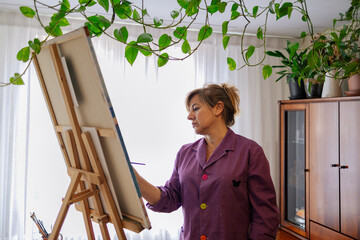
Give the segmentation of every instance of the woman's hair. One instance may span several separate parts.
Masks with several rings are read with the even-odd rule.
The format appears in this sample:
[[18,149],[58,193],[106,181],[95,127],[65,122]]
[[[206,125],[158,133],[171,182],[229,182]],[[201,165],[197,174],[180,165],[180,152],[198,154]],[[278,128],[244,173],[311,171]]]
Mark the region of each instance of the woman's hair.
[[215,84],[210,84],[206,85],[202,88],[195,89],[188,94],[185,101],[186,107],[189,112],[190,108],[190,102],[192,98],[196,95],[198,95],[200,100],[208,106],[208,107],[213,108],[219,101],[223,102],[224,106],[224,111],[222,112],[222,116],[225,121],[226,126],[232,126],[235,122],[235,118],[234,120],[235,115],[239,112],[239,106],[240,100],[238,92],[239,91],[235,86],[231,86],[225,83],[219,84],[221,85]]

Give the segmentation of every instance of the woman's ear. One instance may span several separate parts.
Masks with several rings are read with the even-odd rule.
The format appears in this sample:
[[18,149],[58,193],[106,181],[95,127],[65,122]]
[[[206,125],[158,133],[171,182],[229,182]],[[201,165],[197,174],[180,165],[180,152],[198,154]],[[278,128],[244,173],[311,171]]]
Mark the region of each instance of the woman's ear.
[[218,101],[214,108],[215,112],[215,116],[220,116],[224,110],[224,103],[222,101]]

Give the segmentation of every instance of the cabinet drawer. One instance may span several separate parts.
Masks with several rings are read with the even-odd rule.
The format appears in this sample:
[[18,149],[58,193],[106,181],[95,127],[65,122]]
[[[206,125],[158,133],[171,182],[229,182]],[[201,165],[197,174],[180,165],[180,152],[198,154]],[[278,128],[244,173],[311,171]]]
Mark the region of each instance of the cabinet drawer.
[[338,240],[354,240],[337,232],[322,226],[314,222],[310,221],[310,239],[313,240],[335,239]]

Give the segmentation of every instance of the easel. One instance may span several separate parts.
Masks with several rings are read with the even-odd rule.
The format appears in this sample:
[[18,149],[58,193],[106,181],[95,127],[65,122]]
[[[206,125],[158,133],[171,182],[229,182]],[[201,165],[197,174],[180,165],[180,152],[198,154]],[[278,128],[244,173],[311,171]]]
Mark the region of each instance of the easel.
[[[122,240],[126,239],[123,228],[126,228],[136,232],[140,232],[144,228],[135,221],[131,221],[131,216],[121,219],[121,215],[116,206],[98,156],[91,136],[89,132],[82,132],[68,85],[58,49],[56,44],[51,44],[49,48],[54,66],[61,93],[71,125],[71,129],[63,131],[61,126],[58,125],[45,84],[37,57],[34,58],[34,62],[38,75],[39,79],[57,135],[60,144],[64,155],[68,174],[71,180],[49,239],[53,240],[58,238],[60,230],[63,224],[71,204],[78,203],[75,208],[82,212],[88,239],[95,239],[93,228],[91,220],[99,224],[103,239],[110,239],[107,223],[113,223],[118,238]],[[99,135],[107,137],[114,137],[115,135],[112,129],[96,129]],[[65,135],[65,142],[61,134],[62,130]],[[90,200],[94,207],[90,208]],[[100,198],[100,193],[103,198]],[[104,210],[106,207],[107,213]],[[65,149],[65,143],[67,148]]]

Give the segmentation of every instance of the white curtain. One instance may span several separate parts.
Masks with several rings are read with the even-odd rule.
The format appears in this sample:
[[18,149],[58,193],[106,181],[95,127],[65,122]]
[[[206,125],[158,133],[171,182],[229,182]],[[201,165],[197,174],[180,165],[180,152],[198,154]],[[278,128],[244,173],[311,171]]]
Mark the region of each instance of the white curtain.
[[[239,39],[230,41],[227,51],[222,50],[222,38],[220,34],[214,34],[198,51],[195,55],[183,61],[169,63],[161,68],[156,68],[156,58],[144,58],[140,53],[132,68],[125,60],[123,46],[106,37],[93,39],[93,43],[98,60],[131,160],[135,162],[144,162],[146,166],[135,166],[142,175],[155,185],[163,185],[170,176],[176,154],[181,145],[195,140],[198,136],[194,135],[191,125],[186,118],[187,114],[184,104],[184,100],[187,92],[208,82],[228,82],[239,87],[241,102],[241,113],[237,118],[233,131],[253,139],[263,146],[270,163],[272,176],[277,190],[279,183],[279,125],[277,101],[288,96],[285,82],[275,83],[273,78],[269,80],[262,80],[261,67],[249,68],[231,72],[227,69],[226,56],[239,58]],[[25,239],[41,239],[35,226],[28,214],[34,211],[49,231],[56,217],[69,182],[64,163],[44,100],[34,71],[32,68],[25,80],[27,85],[0,88],[1,105],[0,160],[0,187],[5,190],[0,193],[0,239]],[[16,52],[24,46],[40,30],[37,23],[26,19],[18,14],[1,12],[1,32],[13,33],[1,36],[1,81],[6,81],[9,74],[20,71],[24,67],[15,60]],[[148,212],[153,228],[136,235],[126,230],[128,239],[178,239],[178,232],[182,222],[182,214],[180,210],[170,214]],[[71,207],[61,231],[66,239],[84,239],[86,235],[81,214]],[[285,39],[267,39],[268,50],[285,46]],[[139,30],[135,26],[128,26],[131,39]],[[190,44],[195,47],[196,33],[190,35]],[[180,53],[180,48],[174,47],[168,53]],[[254,37],[247,37],[246,43],[254,42]],[[110,227],[111,236],[115,236],[114,229]],[[268,63],[275,64],[273,60],[267,59]],[[260,53],[253,58],[261,58]]]

